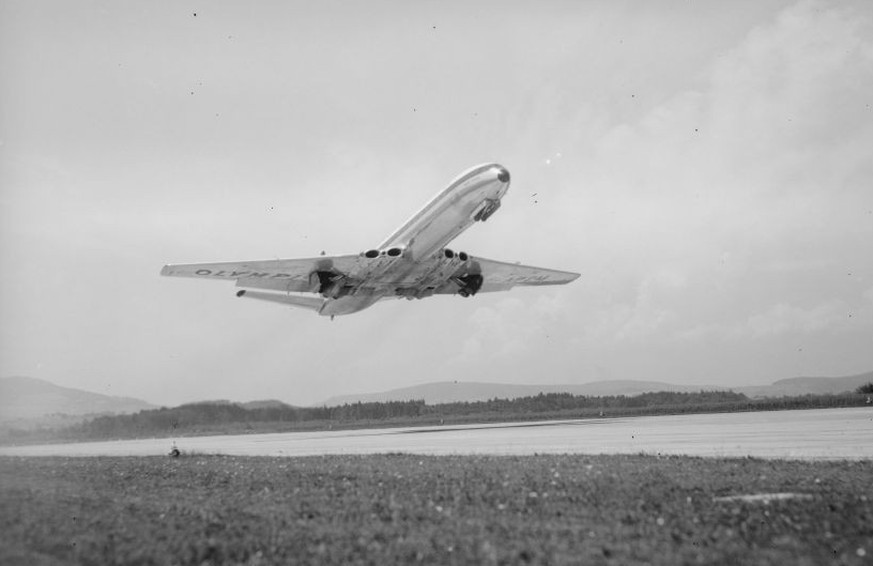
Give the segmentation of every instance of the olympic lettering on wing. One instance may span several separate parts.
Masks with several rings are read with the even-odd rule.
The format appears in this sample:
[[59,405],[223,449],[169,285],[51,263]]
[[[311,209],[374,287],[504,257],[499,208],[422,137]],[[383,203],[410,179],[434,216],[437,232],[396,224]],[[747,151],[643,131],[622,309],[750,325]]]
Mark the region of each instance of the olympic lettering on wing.
[[258,272],[254,271],[214,270],[202,268],[197,270],[193,273],[197,276],[208,277],[220,277],[236,279],[237,278],[257,278],[262,279],[266,278],[273,279],[294,279],[296,275],[283,273]]

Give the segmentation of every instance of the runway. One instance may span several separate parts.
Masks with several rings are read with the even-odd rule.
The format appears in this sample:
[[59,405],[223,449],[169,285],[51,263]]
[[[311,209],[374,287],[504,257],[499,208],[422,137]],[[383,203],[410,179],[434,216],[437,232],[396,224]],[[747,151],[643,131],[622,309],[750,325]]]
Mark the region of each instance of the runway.
[[133,456],[166,455],[174,444],[184,453],[285,457],[336,454],[408,453],[436,455],[463,454],[526,455],[540,453],[597,454],[646,454],[794,459],[873,459],[873,408],[850,408],[618,418],[425,427],[169,438],[47,445],[0,447],[1,456]]

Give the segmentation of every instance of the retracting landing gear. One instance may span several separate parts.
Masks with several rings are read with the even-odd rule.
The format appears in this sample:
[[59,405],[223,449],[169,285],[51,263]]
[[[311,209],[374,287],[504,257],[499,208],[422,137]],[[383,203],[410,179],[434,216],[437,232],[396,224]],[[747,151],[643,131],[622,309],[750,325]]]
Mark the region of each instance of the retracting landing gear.
[[476,295],[475,294],[479,291],[482,286],[484,279],[481,274],[469,274],[456,278],[456,282],[459,286],[458,294],[465,298]]
[[485,222],[492,214],[498,210],[501,205],[501,201],[497,199],[486,199],[484,202],[484,206],[474,215],[473,220]]

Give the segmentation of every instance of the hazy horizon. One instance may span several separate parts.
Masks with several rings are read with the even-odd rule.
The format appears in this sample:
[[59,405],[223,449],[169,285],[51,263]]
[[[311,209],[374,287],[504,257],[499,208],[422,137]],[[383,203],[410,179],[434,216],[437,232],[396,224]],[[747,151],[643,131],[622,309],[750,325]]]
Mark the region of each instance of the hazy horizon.
[[[519,396],[536,395],[533,389],[542,388],[544,392],[566,392],[575,395],[634,395],[650,391],[663,391],[644,387],[648,384],[678,386],[675,391],[685,392],[710,391],[730,389],[740,393],[756,396],[762,394],[758,389],[771,387],[793,379],[834,380],[862,377],[865,383],[873,376],[873,370],[857,374],[842,376],[795,376],[778,380],[771,383],[754,385],[738,384],[727,386],[719,384],[701,384],[699,389],[694,385],[684,385],[668,381],[616,380],[593,381],[582,383],[544,383],[538,384],[494,382],[479,382],[458,380],[417,383],[384,390],[339,392],[325,398],[297,406],[314,406],[383,400],[381,395],[410,391],[417,391],[415,399],[422,398],[428,404],[446,402],[488,400],[497,397],[515,398]],[[216,398],[206,396],[181,403],[225,403],[242,404],[275,401],[293,405],[290,401],[279,398]],[[0,376],[0,380],[33,380],[58,386],[48,380],[26,376]],[[770,396],[795,395],[805,395],[807,391],[801,388],[793,392],[789,390],[765,393]],[[117,394],[116,399],[127,399],[138,402],[146,400]],[[173,407],[177,404],[148,402],[153,406]],[[99,392],[76,388],[71,388],[75,391],[99,394]],[[852,391],[856,385],[850,385],[845,391]],[[450,395],[451,400],[444,400],[443,395]],[[506,388],[498,393],[494,388]],[[0,416],[9,416],[0,411]],[[596,386],[592,391],[588,386]],[[64,412],[60,409],[51,412]]]
[[[794,376],[853,376],[873,369],[873,10],[866,1],[616,2],[441,2],[299,3],[177,2],[121,3],[0,1],[0,256],[6,269],[0,285],[0,376],[31,376],[69,387],[171,405],[208,398],[247,400],[275,398],[300,406],[338,395],[450,380],[536,384],[632,379],[688,384],[759,385]],[[388,301],[334,322],[305,311],[235,298],[233,284],[159,277],[166,263],[250,260],[361,252],[376,245],[464,169],[486,161],[498,161],[512,173],[512,185],[496,215],[462,234],[450,247],[490,258],[583,273],[568,286],[415,301]]]

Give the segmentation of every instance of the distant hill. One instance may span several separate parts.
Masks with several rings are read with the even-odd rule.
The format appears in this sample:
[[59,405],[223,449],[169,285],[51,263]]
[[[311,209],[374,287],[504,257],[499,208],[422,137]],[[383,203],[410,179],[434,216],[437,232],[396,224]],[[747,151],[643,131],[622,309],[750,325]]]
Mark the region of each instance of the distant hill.
[[25,419],[37,419],[54,415],[78,416],[90,414],[129,413],[157,407],[135,398],[110,396],[71,388],[61,387],[44,380],[26,377],[0,378],[0,421],[11,421]]
[[237,402],[224,399],[206,399],[208,400],[194,401],[180,405],[180,407],[206,405],[234,405],[248,410],[282,408],[292,408],[294,407],[281,401],[273,399],[248,401],[249,402]]
[[860,386],[873,381],[873,371],[862,374],[843,377],[798,377],[779,380],[767,386],[752,386],[731,388],[735,391],[751,397],[775,397],[814,394],[835,394],[853,391]]
[[381,392],[335,396],[322,403],[327,406],[342,405],[348,403],[423,400],[428,404],[483,401],[496,398],[509,399],[547,393],[567,393],[586,396],[633,395],[661,391],[684,392],[731,390],[752,397],[776,397],[812,394],[835,394],[849,392],[866,383],[873,381],[873,372],[845,377],[802,377],[783,379],[766,386],[749,386],[731,387],[711,385],[680,385],[662,382],[626,380],[600,381],[581,384],[543,385],[527,385],[455,381],[435,382]]
[[[509,399],[537,395],[541,393],[569,393],[575,395],[597,396],[612,395],[636,395],[644,393],[661,391],[688,392],[700,391],[701,386],[690,386],[650,381],[616,380],[614,381],[600,381],[581,384],[529,385],[451,381],[430,383],[377,393],[334,396],[323,402],[328,406],[341,405],[346,403],[423,400],[428,404],[485,401],[496,398]],[[706,387],[710,390],[726,388]]]
[[240,403],[236,403],[242,407],[249,410],[258,409],[278,409],[291,408],[292,406],[278,400],[272,399],[266,400],[258,400]]

